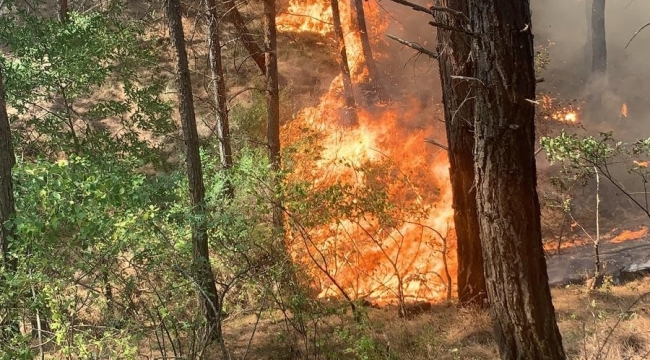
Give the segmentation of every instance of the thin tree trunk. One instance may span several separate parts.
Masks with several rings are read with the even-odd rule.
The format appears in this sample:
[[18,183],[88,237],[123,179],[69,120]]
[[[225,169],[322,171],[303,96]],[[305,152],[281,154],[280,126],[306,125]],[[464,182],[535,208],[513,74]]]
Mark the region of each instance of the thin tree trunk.
[[61,23],[62,22],[66,21],[68,18],[68,0],[58,0],[57,7],[57,13],[58,19]]
[[606,0],[593,0],[592,8],[591,21],[592,47],[593,52],[592,63],[592,73],[595,75],[605,75],[607,68],[607,49],[606,42],[605,19],[605,10]]
[[[463,33],[438,28],[437,32],[440,76],[443,89],[443,100],[450,166],[450,177],[453,196],[454,218],[457,241],[458,272],[457,277],[459,302],[461,306],[487,306],[487,293],[483,265],[483,257],[479,229],[475,187],[474,186],[474,136],[473,131],[475,84],[466,80],[453,80],[451,76],[473,77],[474,63],[470,55],[472,38]],[[460,19],[444,13],[436,13],[436,21],[457,28],[463,28],[467,25]],[[468,13],[467,0],[441,0],[440,6]]]
[[240,35],[244,46],[263,74],[266,74],[265,56],[263,51],[253,37],[251,32],[249,31],[243,18],[238,10],[234,0],[224,0],[223,3],[226,8],[226,15],[233,24]]
[[339,55],[339,61],[341,72],[346,110],[346,125],[358,125],[358,119],[356,111],[356,106],[350,72],[347,55],[343,29],[341,22],[338,0],[330,0],[332,12],[333,20]]
[[273,188],[276,193],[273,208],[273,223],[276,231],[282,232],[283,227],[282,206],[279,202],[279,193],[280,188],[277,174],[281,167],[280,142],[280,125],[279,102],[277,51],[276,7],[275,0],[264,0],[264,9],[265,27],[264,31],[265,51],[266,75],[267,124],[267,138],[269,150],[269,160],[273,174]]
[[531,16],[528,0],[469,1],[469,15],[474,33],[473,50],[476,82],[484,85],[476,92],[475,113],[475,178],[480,230],[488,295],[495,336],[503,360],[527,359],[543,359],[547,360],[566,359],[557,325],[549,287],[541,235],[540,208],[536,187],[534,107],[527,99],[535,99],[534,55],[531,28]]
[[[202,166],[199,151],[199,140],[197,130],[190,75],[180,9],[180,0],[165,0],[165,9],[168,20],[171,41],[176,54],[177,68],[177,80],[179,108],[186,148],[186,162],[192,209],[197,219],[202,219],[205,211],[205,190],[203,181]],[[210,329],[209,338],[220,340],[220,314],[219,299],[209,259],[207,225],[204,220],[197,220],[192,225],[193,261],[195,280],[200,288],[198,294],[202,312],[206,320],[206,327]]]
[[353,2],[356,22],[355,26],[359,34],[361,42],[363,55],[366,66],[368,70],[369,76],[368,82],[374,94],[380,102],[385,102],[387,99],[380,84],[380,75],[374,59],[368,33],[363,5],[364,0],[352,0]]
[[[214,100],[217,107],[217,130],[219,138],[219,143],[221,162],[221,166],[224,171],[230,170],[233,166],[232,149],[231,144],[227,101],[226,88],[223,70],[221,49],[217,8],[216,0],[207,0],[206,4],[209,21],[209,43],[210,67],[212,80]],[[229,179],[226,183],[225,195],[229,198],[234,198],[234,190]]]
[[591,62],[591,74],[588,83],[588,90],[586,115],[589,120],[593,122],[599,122],[604,120],[608,116],[603,113],[603,94],[607,86],[607,52],[605,22],[605,10],[606,0],[593,0],[591,12],[591,47],[592,51]]

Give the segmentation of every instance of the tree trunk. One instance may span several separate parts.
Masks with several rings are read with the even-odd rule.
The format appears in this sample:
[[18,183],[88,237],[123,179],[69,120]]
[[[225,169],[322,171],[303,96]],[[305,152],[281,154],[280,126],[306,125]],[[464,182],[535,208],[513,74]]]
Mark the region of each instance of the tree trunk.
[[[9,245],[15,235],[13,227],[8,226],[8,221],[12,220],[15,216],[15,202],[13,188],[12,169],[16,162],[14,152],[10,126],[6,106],[6,102],[2,69],[0,67],[0,266],[5,266],[8,273],[13,273],[17,267],[16,261],[9,256]],[[6,340],[7,335],[20,333],[19,324],[10,314],[0,324],[0,343]],[[0,276],[0,282],[6,281],[6,277]],[[8,309],[12,308],[11,304],[6,304]]]
[[469,14],[473,31],[478,34],[474,37],[473,50],[476,82],[482,87],[476,92],[475,113],[475,169],[480,235],[482,243],[487,288],[496,339],[502,359],[566,359],[557,325],[549,287],[541,236],[540,209],[536,188],[534,106],[526,100],[535,98],[534,54],[531,27],[531,17],[528,0],[469,1]]
[[[483,265],[483,257],[479,231],[476,195],[474,184],[474,135],[473,131],[474,105],[475,88],[477,84],[464,80],[453,80],[452,75],[467,77],[473,77],[474,64],[470,55],[472,38],[464,33],[438,28],[437,32],[440,76],[443,89],[443,100],[450,167],[450,177],[453,196],[454,218],[457,242],[458,273],[457,278],[459,302],[461,306],[487,306],[487,293]],[[444,13],[436,13],[436,22],[463,29],[467,24],[462,20]],[[468,14],[467,0],[442,0],[439,5]]]
[[9,248],[9,243],[14,236],[12,228],[6,226],[8,221],[12,220],[15,215],[15,205],[13,189],[12,169],[15,164],[15,160],[11,132],[7,113],[2,69],[0,69],[0,249],[2,256],[2,264],[8,265],[10,270],[15,270],[15,263],[9,260],[8,252]]
[[605,19],[605,10],[606,0],[593,0],[592,8],[591,21],[592,49],[593,53],[592,62],[592,73],[597,76],[605,74],[607,69],[607,51],[606,42]]
[[[190,74],[180,11],[180,0],[165,0],[165,9],[168,20],[171,41],[176,54],[177,66],[177,80],[179,108],[186,148],[186,162],[191,202],[192,207],[197,219],[203,219],[205,191],[203,180],[202,167],[199,151],[199,140],[197,131]],[[192,224],[193,260],[195,280],[199,287],[199,302],[209,330],[210,339],[220,339],[220,322],[219,299],[209,259],[207,224],[202,220],[198,220]]]
[[366,23],[363,5],[364,0],[353,0],[354,11],[356,22],[355,26],[359,34],[362,47],[362,50],[365,63],[368,70],[369,77],[368,82],[370,86],[371,90],[380,102],[384,102],[387,100],[380,83],[380,75],[373,56]]
[[68,0],[58,0],[57,5],[57,13],[58,19],[61,23],[62,22],[66,21],[68,18]]
[[[230,170],[233,166],[232,151],[230,135],[226,88],[223,70],[219,28],[219,19],[216,0],[207,0],[206,4],[209,23],[209,58],[213,89],[214,100],[217,107],[217,130],[219,138],[219,143],[221,162],[221,166],[224,171]],[[225,195],[229,198],[234,198],[234,190],[229,179],[226,183]]]
[[356,106],[348,61],[344,36],[344,34],[341,22],[338,0],[330,0],[332,12],[333,20],[339,55],[339,61],[342,79],[346,110],[346,119],[345,123],[352,126],[358,124],[358,119],[356,111]]
[[257,43],[248,29],[244,20],[238,10],[234,0],[224,0],[224,4],[226,8],[226,15],[233,24],[240,35],[244,46],[247,50],[263,74],[266,74],[265,56],[263,51]]
[[264,14],[265,22],[264,37],[265,47],[266,81],[267,119],[267,138],[269,150],[269,160],[273,174],[273,188],[276,193],[273,206],[273,223],[276,231],[281,232],[283,227],[282,206],[279,202],[279,179],[277,179],[277,173],[280,169],[281,165],[280,144],[280,126],[279,101],[277,50],[276,5],[274,0],[264,0]]

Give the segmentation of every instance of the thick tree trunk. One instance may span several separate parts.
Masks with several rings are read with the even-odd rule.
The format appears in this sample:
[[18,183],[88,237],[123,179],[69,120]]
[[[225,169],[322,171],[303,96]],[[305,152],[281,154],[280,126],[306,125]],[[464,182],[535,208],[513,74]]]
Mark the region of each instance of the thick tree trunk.
[[342,79],[346,110],[346,125],[358,125],[358,119],[356,111],[356,106],[350,72],[347,55],[343,30],[341,22],[338,0],[330,0],[333,18],[333,20],[339,55],[339,61]]
[[233,24],[240,35],[244,46],[263,74],[266,74],[265,56],[263,51],[254,39],[245,22],[238,10],[234,0],[224,0],[223,2],[226,8],[226,15]]
[[[443,89],[443,100],[450,166],[450,177],[453,196],[454,220],[457,239],[458,277],[457,277],[459,302],[461,306],[487,306],[487,294],[483,266],[483,256],[479,232],[476,193],[474,185],[474,135],[473,131],[474,111],[474,98],[477,84],[464,80],[453,80],[451,76],[473,77],[474,64],[470,55],[472,38],[464,33],[438,28],[437,32],[440,76]],[[463,29],[467,25],[463,20],[445,13],[436,13],[436,22]],[[443,0],[438,5],[468,14],[467,0]]]
[[535,99],[534,51],[531,30],[531,18],[528,0],[469,1],[469,14],[473,31],[478,34],[474,37],[473,48],[476,82],[482,87],[476,92],[475,113],[475,170],[480,233],[482,243],[487,287],[495,335],[502,359],[565,359],[549,288],[541,236],[540,210],[536,187],[534,107],[527,99]]
[[354,7],[354,18],[356,22],[355,26],[359,34],[362,47],[362,50],[365,64],[368,70],[369,77],[368,82],[372,91],[380,102],[384,102],[387,100],[380,83],[380,75],[373,55],[366,23],[363,5],[364,0],[352,0]]
[[592,49],[593,53],[592,60],[592,73],[595,75],[605,75],[607,68],[607,49],[606,42],[605,19],[605,10],[606,0],[593,0],[592,8],[591,21]]
[[[205,191],[203,180],[202,167],[199,151],[199,140],[197,131],[190,74],[180,11],[180,0],[165,0],[165,9],[168,20],[171,41],[176,54],[177,66],[177,80],[179,108],[186,148],[186,162],[191,202],[196,218],[203,218]],[[204,221],[198,221],[192,225],[193,256],[195,280],[199,287],[199,300],[210,334],[210,339],[220,339],[220,322],[219,299],[209,259],[207,226]]]
[[[219,144],[222,170],[229,171],[233,165],[232,152],[229,123],[226,88],[223,70],[219,28],[219,19],[216,0],[207,0],[206,2],[209,25],[209,57],[214,99],[217,109],[217,130],[219,138]],[[225,193],[228,198],[234,198],[234,190],[229,180],[226,185]]]
[[[2,68],[0,68],[0,266],[5,266],[8,273],[14,272],[17,267],[16,261],[11,258],[9,254],[9,245],[14,237],[14,232],[7,222],[13,219],[15,215],[15,202],[13,188],[12,169],[15,164],[15,158],[9,120],[7,112]],[[6,336],[10,333],[19,334],[19,325],[11,315],[0,323],[0,344],[4,341]],[[6,281],[6,278],[0,276],[0,282]],[[7,303],[7,309],[12,308]]]
[[[264,32],[266,75],[267,124],[267,138],[269,150],[269,159],[273,176],[273,188],[278,193],[280,188],[277,173],[280,170],[281,162],[279,98],[278,75],[277,50],[276,5],[274,0],[264,0],[264,11],[265,27]],[[273,209],[273,223],[276,231],[282,232],[283,227],[282,206],[277,198],[275,199]],[[279,199],[279,194],[275,194]]]
[[6,106],[3,74],[0,68],[0,249],[2,256],[2,264],[9,265],[9,269],[15,269],[15,265],[9,259],[8,253],[9,243],[13,235],[12,229],[6,226],[7,221],[11,220],[15,215],[15,205],[13,189],[12,169],[15,164],[15,159],[11,133]]

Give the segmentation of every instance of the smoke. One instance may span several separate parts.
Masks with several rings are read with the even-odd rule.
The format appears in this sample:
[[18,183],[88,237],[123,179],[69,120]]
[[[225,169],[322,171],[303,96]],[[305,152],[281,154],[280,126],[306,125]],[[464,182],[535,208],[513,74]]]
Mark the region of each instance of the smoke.
[[[594,81],[590,80],[591,70],[591,47],[588,41],[588,18],[591,14],[591,0],[533,0],[531,4],[533,15],[533,28],[536,45],[548,45],[550,62],[543,75],[546,81],[539,86],[539,91],[550,93],[560,98],[585,100],[596,91],[603,91],[603,111],[589,113],[589,109],[584,109],[589,116],[585,121],[589,124],[595,124],[595,131],[611,130],[623,137],[629,139],[640,134],[650,134],[646,129],[650,122],[648,97],[650,93],[650,68],[648,64],[647,55],[650,48],[650,32],[640,34],[626,51],[625,46],[636,31],[643,25],[650,22],[650,2],[638,0],[608,0],[606,5],[605,22],[608,57],[608,68],[606,81]],[[620,114],[624,104],[627,109],[629,117],[624,117]]]

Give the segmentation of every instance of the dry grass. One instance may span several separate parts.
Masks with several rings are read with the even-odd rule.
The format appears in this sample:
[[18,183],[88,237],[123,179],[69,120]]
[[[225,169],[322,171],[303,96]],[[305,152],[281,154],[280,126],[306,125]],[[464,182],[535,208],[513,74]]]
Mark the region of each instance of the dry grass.
[[[364,325],[355,324],[349,315],[331,316],[319,319],[316,333],[309,333],[311,343],[319,343],[317,350],[311,349],[308,356],[300,345],[291,346],[283,323],[276,314],[275,321],[263,318],[260,322],[248,359],[348,359],[364,358],[368,359],[498,359],[498,350],[492,334],[490,319],[487,311],[458,308],[450,304],[438,304],[429,310],[410,319],[399,318],[395,308],[367,308],[368,320]],[[619,286],[606,285],[602,290],[588,291],[585,286],[573,285],[552,290],[558,321],[568,358],[578,360],[600,360],[643,359],[650,358],[650,296],[644,297],[650,290],[650,276]],[[225,326],[226,338],[236,357],[242,356],[255,323],[255,315],[228,321]],[[375,351],[368,351],[363,345],[364,339],[371,339]]]

